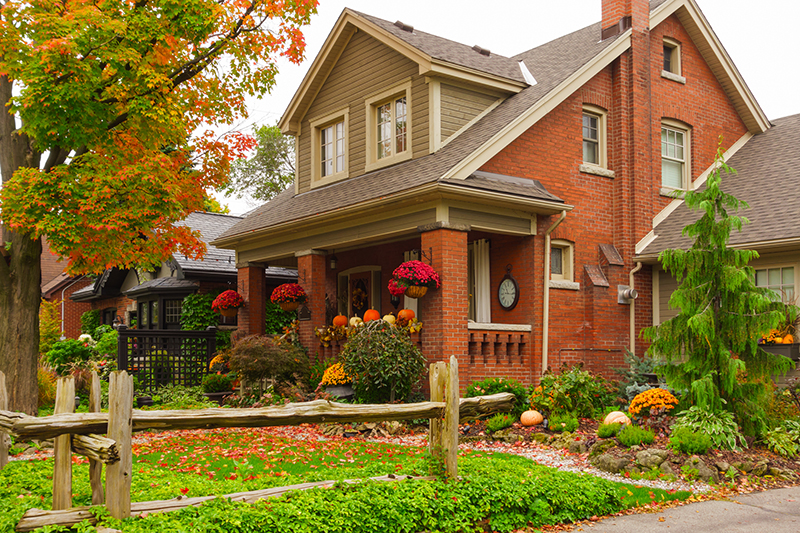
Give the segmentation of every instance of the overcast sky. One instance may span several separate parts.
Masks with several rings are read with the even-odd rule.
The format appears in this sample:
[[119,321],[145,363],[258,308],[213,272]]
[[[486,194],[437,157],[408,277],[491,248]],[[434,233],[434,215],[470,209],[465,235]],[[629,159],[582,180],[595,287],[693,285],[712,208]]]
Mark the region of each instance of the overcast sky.
[[[472,46],[477,44],[503,56],[514,55],[601,20],[601,0],[480,0],[403,0],[399,1],[373,0],[320,0],[318,13],[304,30],[307,44],[306,59],[299,67],[287,62],[281,62],[276,86],[270,95],[249,105],[250,118],[246,123],[237,125],[237,129],[247,129],[253,125],[275,124],[281,116],[343,9],[347,7],[391,21],[400,20],[420,30]],[[800,31],[796,28],[800,18],[800,0],[697,0],[701,9],[754,95],[770,119],[800,113],[800,72],[797,55],[800,50]],[[233,212],[239,214],[258,205],[230,198],[227,202]]]

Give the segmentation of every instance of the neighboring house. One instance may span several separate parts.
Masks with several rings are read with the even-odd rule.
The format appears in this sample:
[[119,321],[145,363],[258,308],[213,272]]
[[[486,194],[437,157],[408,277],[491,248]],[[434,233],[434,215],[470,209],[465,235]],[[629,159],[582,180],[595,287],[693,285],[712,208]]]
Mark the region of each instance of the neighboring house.
[[[353,290],[362,288],[370,306],[384,313],[394,310],[386,287],[394,268],[411,257],[430,263],[441,274],[442,286],[417,301],[406,298],[403,307],[414,307],[425,326],[421,332],[423,351],[430,361],[459,357],[462,383],[495,375],[534,383],[546,368],[579,361],[611,377],[627,348],[641,354],[646,347],[637,332],[653,323],[653,263],[641,264],[636,250],[673,203],[672,192],[694,186],[714,161],[719,138],[730,156],[763,136],[772,127],[694,0],[602,0],[603,21],[511,58],[428,34],[401,22],[393,23],[345,9],[279,123],[284,132],[297,137],[296,184],[214,240],[216,247],[236,249],[239,284],[252,309],[259,310],[268,294],[261,284],[266,266],[297,267],[299,280],[309,294],[309,312],[300,323],[302,342],[315,354],[314,328],[325,325],[326,302],[336,303],[340,312],[353,315]],[[249,320],[247,308],[240,315],[240,329],[259,334],[263,321]],[[500,298],[499,286],[511,277],[515,298]],[[638,300],[624,291],[631,286],[638,292]]]
[[[46,298],[60,300],[62,291],[65,296],[64,329],[66,336],[76,338],[80,333],[80,315],[91,309],[100,310],[102,324],[112,324],[116,320],[126,325],[136,324],[138,329],[180,329],[180,318],[183,299],[190,294],[237,288],[237,272],[232,251],[217,248],[209,243],[242,219],[240,217],[211,213],[195,212],[179,223],[198,231],[207,245],[207,251],[202,260],[195,260],[176,253],[156,271],[148,272],[113,268],[93,279],[82,277],[74,279],[64,276],[55,279],[44,292]],[[293,269],[275,268],[265,271],[264,286],[271,289],[284,282],[296,281],[296,273]],[[227,319],[221,316],[221,326],[236,326],[236,318]]]

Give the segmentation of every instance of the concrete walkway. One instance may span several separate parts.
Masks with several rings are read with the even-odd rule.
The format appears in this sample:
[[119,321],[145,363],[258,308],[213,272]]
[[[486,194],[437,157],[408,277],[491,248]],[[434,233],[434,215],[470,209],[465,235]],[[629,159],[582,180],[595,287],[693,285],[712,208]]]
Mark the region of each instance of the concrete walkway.
[[658,532],[681,533],[685,532],[700,533],[800,533],[800,486],[737,496],[728,501],[710,501],[691,504],[666,510],[660,513],[635,515],[609,518],[594,524],[583,524],[575,529],[597,533],[643,533]]

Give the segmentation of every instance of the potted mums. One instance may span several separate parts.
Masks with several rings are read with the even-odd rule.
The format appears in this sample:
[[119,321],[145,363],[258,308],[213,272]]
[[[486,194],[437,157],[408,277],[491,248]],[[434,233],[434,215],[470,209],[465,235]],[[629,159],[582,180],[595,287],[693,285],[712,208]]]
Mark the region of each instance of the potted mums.
[[286,283],[275,288],[271,296],[271,301],[279,306],[285,311],[293,311],[297,309],[300,304],[304,304],[307,300],[307,296],[302,286],[296,283]]
[[226,290],[216,297],[212,303],[212,310],[221,314],[226,317],[234,317],[238,314],[238,309],[244,305],[244,300],[240,294],[233,290]]
[[440,288],[440,279],[438,273],[429,265],[417,260],[413,260],[402,263],[394,270],[392,279],[390,281],[388,287],[391,294],[397,297],[405,295],[411,298],[419,298],[425,295],[429,288]]

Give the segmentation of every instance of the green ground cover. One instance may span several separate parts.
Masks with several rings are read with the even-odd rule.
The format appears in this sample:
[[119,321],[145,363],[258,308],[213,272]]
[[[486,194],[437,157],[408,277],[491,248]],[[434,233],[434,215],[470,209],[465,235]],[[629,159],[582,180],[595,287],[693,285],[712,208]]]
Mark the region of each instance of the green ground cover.
[[[174,531],[388,532],[445,531],[510,531],[530,524],[535,526],[609,514],[629,507],[688,497],[690,493],[673,493],[617,483],[587,475],[579,475],[540,466],[521,456],[464,450],[459,459],[460,482],[432,481],[365,482],[355,485],[337,483],[328,488],[299,491],[252,505],[216,499],[199,507],[118,522],[108,518],[104,524],[127,532]],[[434,465],[423,448],[352,440],[299,440],[271,434],[268,429],[173,432],[135,447],[132,499],[137,502],[185,496],[218,495],[314,481],[363,478],[391,473],[426,476]],[[51,507],[52,459],[14,462],[0,473],[0,532],[11,532],[26,509]],[[90,504],[87,462],[80,460],[73,466],[74,506]]]

